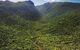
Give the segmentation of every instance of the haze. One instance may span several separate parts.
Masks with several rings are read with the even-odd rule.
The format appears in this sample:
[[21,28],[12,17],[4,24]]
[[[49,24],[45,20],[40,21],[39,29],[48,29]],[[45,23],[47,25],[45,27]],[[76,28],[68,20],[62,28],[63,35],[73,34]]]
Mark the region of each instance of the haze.
[[[33,1],[35,5],[39,5],[43,4],[47,2],[80,2],[80,0],[31,0]],[[24,1],[29,1],[27,0],[9,0],[13,2]]]

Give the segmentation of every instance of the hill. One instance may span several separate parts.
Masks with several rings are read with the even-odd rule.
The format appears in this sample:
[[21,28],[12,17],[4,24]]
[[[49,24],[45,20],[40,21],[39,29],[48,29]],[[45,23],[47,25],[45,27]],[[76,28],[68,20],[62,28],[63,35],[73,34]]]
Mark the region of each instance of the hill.
[[22,17],[23,18],[28,19],[26,20],[30,19],[30,20],[34,18],[34,20],[38,19],[40,16],[40,14],[34,5],[35,4],[31,1],[27,1],[15,3],[8,1],[0,1],[0,14],[6,14],[8,11],[8,14],[13,15],[17,15]]
[[[54,2],[52,3],[46,3],[43,5],[37,6],[37,9],[44,15],[48,16],[48,15],[51,16],[55,16],[62,15],[62,14],[67,12],[70,11],[76,10],[80,10],[80,3],[76,3],[66,2]],[[47,14],[47,15],[46,15],[46,14]]]
[[[80,11],[79,13],[80,7],[80,3],[70,3],[66,2],[62,3],[64,2],[47,3],[43,5],[37,7],[38,9],[38,11],[34,5],[34,3],[29,1],[24,1],[26,2],[20,2],[16,3],[10,2],[0,2],[0,50],[80,50]],[[44,14],[43,15],[41,19],[40,13]]]
[[46,45],[43,43],[46,43],[47,46],[44,48],[47,50],[47,49],[52,50],[67,50],[80,49],[79,47],[80,45],[79,46],[80,39],[79,41],[80,36],[79,38],[80,33],[79,35],[80,31],[79,32],[80,28],[80,17],[79,13],[80,15],[79,9],[80,11],[80,3],[73,3],[63,2],[65,3],[61,2],[57,2],[59,3],[47,3],[43,5],[42,4],[39,8],[38,6],[39,11],[43,13],[43,19],[41,20],[43,20],[45,24],[41,24],[45,26],[42,26],[39,30],[43,31],[46,35],[44,35],[45,37],[40,39],[40,40],[43,39],[45,39],[43,40],[47,42],[44,42],[42,41],[44,46]]

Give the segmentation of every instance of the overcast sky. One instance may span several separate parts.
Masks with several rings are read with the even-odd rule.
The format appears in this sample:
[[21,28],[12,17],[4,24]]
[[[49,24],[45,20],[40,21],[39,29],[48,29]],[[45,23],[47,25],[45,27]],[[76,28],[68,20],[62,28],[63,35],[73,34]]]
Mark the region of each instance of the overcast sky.
[[[57,2],[60,1],[60,2],[80,2],[80,0],[32,0],[34,2],[35,5],[40,5],[47,2]],[[18,1],[25,1],[25,0],[9,0],[14,2],[18,2]],[[26,1],[28,1],[26,0]]]

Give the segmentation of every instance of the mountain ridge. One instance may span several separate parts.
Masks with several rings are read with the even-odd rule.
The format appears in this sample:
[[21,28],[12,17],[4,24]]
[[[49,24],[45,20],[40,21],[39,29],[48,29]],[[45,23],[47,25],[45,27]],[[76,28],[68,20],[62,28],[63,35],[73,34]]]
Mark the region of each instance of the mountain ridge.
[[[7,12],[13,15],[19,15],[19,16],[23,16],[24,18],[27,19],[27,20],[30,19],[31,20],[32,18],[35,18],[34,20],[36,20],[37,19],[37,17],[40,17],[40,14],[34,5],[34,3],[32,1],[17,2],[17,3],[14,3],[9,1],[0,1],[0,13],[7,13]],[[36,18],[35,18],[36,17]]]
[[[80,3],[76,3],[68,2],[54,2],[50,3],[46,3],[42,5],[38,6],[37,7],[38,10],[43,14],[44,14],[44,15],[52,12],[54,14],[58,14],[59,12],[63,12],[61,11],[66,12],[67,10],[71,10],[75,9],[79,10],[80,8]],[[54,13],[57,12],[58,12],[58,13]]]

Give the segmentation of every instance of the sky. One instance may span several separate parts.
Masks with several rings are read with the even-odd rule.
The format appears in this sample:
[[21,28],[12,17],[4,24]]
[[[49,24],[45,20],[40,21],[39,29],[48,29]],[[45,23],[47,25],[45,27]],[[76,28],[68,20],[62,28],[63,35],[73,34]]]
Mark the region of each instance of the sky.
[[[47,2],[80,2],[80,0],[30,0],[33,1],[35,5],[39,5],[43,4]],[[28,1],[26,0],[9,0],[13,2],[24,1]]]

